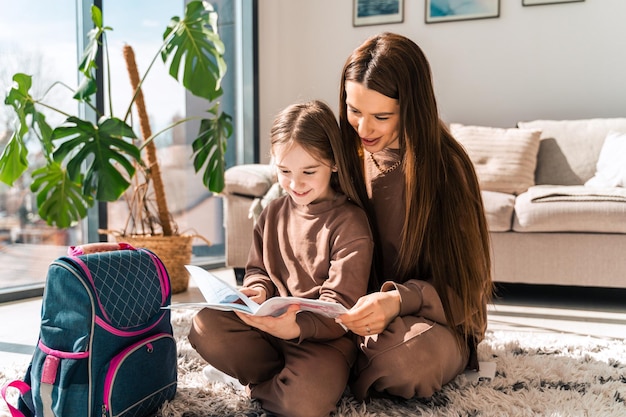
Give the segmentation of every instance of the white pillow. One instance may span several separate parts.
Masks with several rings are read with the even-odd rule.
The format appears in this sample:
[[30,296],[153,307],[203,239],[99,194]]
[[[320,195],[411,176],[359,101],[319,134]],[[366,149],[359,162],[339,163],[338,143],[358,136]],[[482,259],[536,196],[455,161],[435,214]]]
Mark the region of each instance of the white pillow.
[[508,129],[491,127],[462,125],[453,122],[450,126],[451,133],[467,152],[475,167],[477,176],[482,190],[513,194],[517,195],[524,192],[530,187],[535,185],[535,171],[541,131],[537,130],[513,128]]
[[596,167],[596,172],[594,176],[585,183],[585,186],[594,187],[626,187],[626,133],[611,131],[604,140]]

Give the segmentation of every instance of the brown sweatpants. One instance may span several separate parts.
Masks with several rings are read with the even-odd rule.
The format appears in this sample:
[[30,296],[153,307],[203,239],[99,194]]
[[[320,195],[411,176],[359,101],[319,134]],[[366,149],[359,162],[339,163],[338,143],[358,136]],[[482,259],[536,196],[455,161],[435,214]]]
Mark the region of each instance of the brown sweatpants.
[[203,309],[194,317],[189,335],[189,341],[199,354],[212,366],[236,378],[243,384],[249,386],[251,397],[260,401],[263,408],[277,416],[302,417],[314,417],[329,416],[346,388],[351,366],[356,356],[356,347],[353,340],[347,337],[326,343],[306,341],[299,343],[279,339],[246,325],[234,313],[207,309]]
[[384,332],[378,335],[361,337],[360,349],[355,367],[356,376],[351,383],[351,390],[357,399],[362,400],[375,391],[402,397],[408,399],[414,397],[430,397],[444,385],[463,372],[468,361],[468,356],[460,353],[453,332],[446,327],[420,317],[405,316],[398,317],[391,322]]

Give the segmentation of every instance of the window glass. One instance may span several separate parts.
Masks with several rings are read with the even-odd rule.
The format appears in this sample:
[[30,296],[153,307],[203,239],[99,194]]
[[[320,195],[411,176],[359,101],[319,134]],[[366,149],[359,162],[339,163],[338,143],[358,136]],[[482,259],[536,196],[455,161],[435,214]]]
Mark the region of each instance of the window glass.
[[[195,262],[204,257],[223,257],[224,245],[221,197],[211,194],[203,184],[201,176],[196,174],[192,164],[192,142],[199,128],[199,122],[188,122],[166,131],[155,139],[160,169],[162,173],[168,208],[173,216],[177,232],[199,236],[194,241]],[[133,48],[139,73],[142,78],[159,49],[164,31],[173,16],[184,16],[184,2],[155,2],[151,0],[137,0],[132,2],[103,2],[103,16],[105,24],[115,29],[108,36],[112,92],[114,113],[123,119],[133,94],[122,52],[123,45],[129,45]],[[142,85],[142,89],[153,135],[179,120],[191,116],[201,116],[209,107],[209,103],[185,93],[184,89],[170,74],[159,57],[150,70]],[[233,107],[234,87],[234,38],[232,34],[232,1],[212,2],[218,13],[219,33],[226,46],[228,74],[222,85],[224,95],[221,100],[222,105]],[[142,180],[137,187],[132,187],[120,201],[108,204],[107,213],[107,231],[112,241],[116,235],[129,233],[133,224],[139,217],[129,215],[128,201],[143,193]],[[136,133],[140,135],[139,122],[134,107],[132,124]],[[148,204],[156,205],[153,192],[149,191]],[[233,110],[223,109],[233,116]]]
[[[0,88],[2,100],[0,104],[0,152],[5,148],[12,134],[15,115],[12,109],[4,104],[5,97],[12,84],[12,75],[18,72],[29,74],[33,77],[32,96],[41,99],[45,92],[45,101],[61,110],[74,114],[77,110],[70,91],[59,85],[46,92],[55,81],[60,81],[73,88],[77,86],[76,7],[75,0],[56,0],[52,2],[32,0],[3,2],[0,17]],[[15,288],[21,288],[44,283],[49,262],[66,251],[66,247],[80,242],[81,230],[80,226],[63,231],[46,225],[37,215],[37,203],[29,188],[31,176],[27,175],[10,186],[0,182],[0,262],[2,269],[0,276],[0,291]],[[61,123],[65,118],[61,113],[42,109],[48,122],[53,127]],[[29,164],[31,172],[43,159],[32,151]],[[26,141],[33,151],[38,151],[38,142],[31,138]]]
[[[45,94],[46,102],[70,114],[76,114],[78,109],[70,91],[58,85],[47,91],[53,82],[60,81],[75,90],[78,81],[77,64],[78,60],[77,33],[84,33],[76,28],[81,20],[77,16],[77,0],[56,0],[52,2],[37,0],[4,2],[0,16],[0,92],[0,153],[9,141],[15,116],[11,108],[3,104],[5,97],[12,84],[11,77],[16,71],[33,75],[32,95],[38,98]],[[118,232],[124,229],[129,214],[123,201],[106,205],[107,218],[99,223],[93,218],[67,230],[60,230],[46,225],[37,214],[36,200],[30,190],[30,175],[9,186],[0,182],[0,263],[4,266],[0,278],[0,301],[5,301],[4,292],[18,291],[22,288],[42,287],[50,261],[66,253],[67,246],[82,244],[89,224],[91,237],[97,224],[108,232]],[[200,236],[194,242],[194,263],[223,262],[224,246],[223,214],[221,197],[206,190],[191,164],[191,143],[198,129],[199,123],[185,123],[159,136],[155,141],[164,178],[169,206],[180,232]],[[123,118],[128,108],[132,91],[122,52],[125,43],[133,47],[140,75],[144,74],[158,50],[165,29],[172,16],[183,16],[185,1],[170,1],[136,0],[129,2],[103,0],[103,22],[114,29],[107,33],[111,75],[112,104],[116,116]],[[189,95],[168,73],[159,57],[142,87],[153,134],[183,117],[202,115],[209,103]],[[228,144],[226,167],[235,164],[237,128],[236,97],[236,61],[237,46],[235,0],[216,0],[211,2],[218,13],[219,33],[226,47],[227,76],[222,83],[224,94],[221,100],[222,109],[233,117],[234,133]],[[53,128],[67,117],[56,112],[42,110]],[[139,134],[137,115],[133,108],[131,123]],[[33,157],[29,162],[32,170],[42,158]],[[89,10],[91,0],[82,0],[84,9]],[[37,148],[33,139],[30,146]],[[255,136],[247,135],[249,142]]]

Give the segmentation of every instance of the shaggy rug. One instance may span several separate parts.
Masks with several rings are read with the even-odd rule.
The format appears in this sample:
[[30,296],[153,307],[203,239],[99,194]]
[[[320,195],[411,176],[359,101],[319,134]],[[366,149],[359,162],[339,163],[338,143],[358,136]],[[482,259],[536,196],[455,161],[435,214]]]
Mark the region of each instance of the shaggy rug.
[[[431,398],[406,400],[377,399],[365,402],[358,402],[346,392],[333,417],[419,416],[626,416],[626,357],[624,340],[608,340],[563,334],[545,333],[520,333],[504,331],[489,331],[485,340],[479,346],[479,357],[481,361],[496,362],[496,371],[494,379],[479,381],[464,374],[459,376]],[[219,416],[242,417],[246,416],[269,417],[256,402],[249,399],[245,393],[223,382],[207,383],[201,373],[205,363],[190,346],[186,339],[192,311],[174,311],[172,319],[178,344],[179,383],[176,397],[161,408],[158,417],[200,417]],[[25,365],[17,364],[14,368],[0,371],[0,385],[22,375]],[[14,403],[14,392],[9,400]]]

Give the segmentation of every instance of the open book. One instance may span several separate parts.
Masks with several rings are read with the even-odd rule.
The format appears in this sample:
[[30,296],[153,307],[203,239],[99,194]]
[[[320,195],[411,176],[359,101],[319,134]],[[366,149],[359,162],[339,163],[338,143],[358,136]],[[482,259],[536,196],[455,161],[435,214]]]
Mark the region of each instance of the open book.
[[334,318],[348,311],[344,306],[338,303],[298,297],[271,297],[261,304],[255,302],[238,290],[203,268],[191,265],[186,265],[187,270],[205,298],[206,302],[192,303],[179,303],[173,304],[168,308],[209,308],[227,311],[236,311],[259,316],[278,316],[284,313],[290,305],[297,304],[301,310],[314,312],[321,315]]

